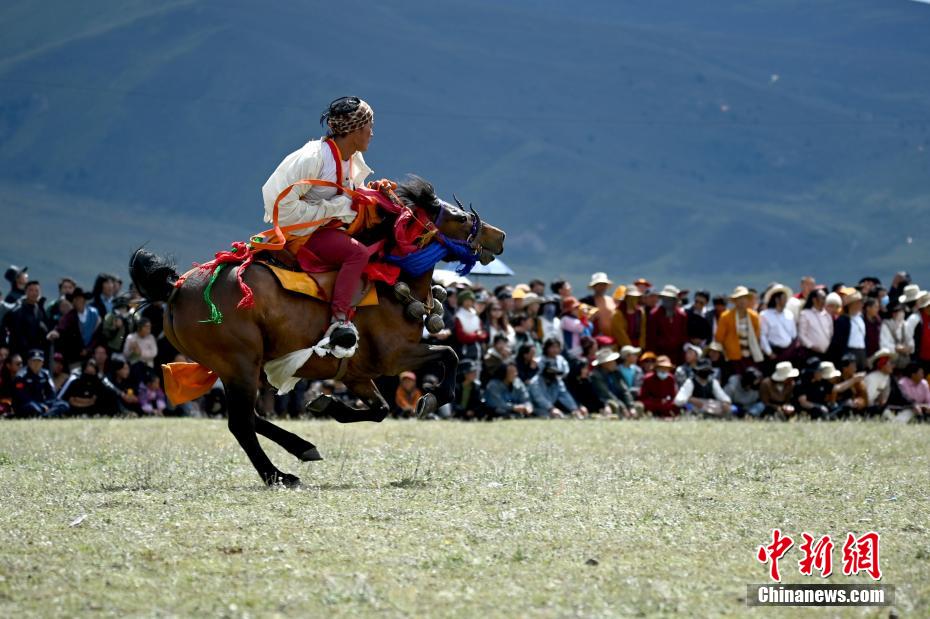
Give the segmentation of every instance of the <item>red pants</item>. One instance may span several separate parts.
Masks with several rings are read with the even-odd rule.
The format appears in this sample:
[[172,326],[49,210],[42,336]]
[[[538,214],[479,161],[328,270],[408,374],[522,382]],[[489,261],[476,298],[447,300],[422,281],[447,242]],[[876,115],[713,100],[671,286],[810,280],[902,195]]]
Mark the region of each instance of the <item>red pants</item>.
[[360,291],[362,274],[369,260],[369,253],[366,247],[348,235],[345,230],[337,228],[324,228],[315,230],[296,255],[303,270],[312,273],[318,273],[327,271],[338,270],[331,301],[333,314],[340,317],[349,317],[352,309],[352,300]]

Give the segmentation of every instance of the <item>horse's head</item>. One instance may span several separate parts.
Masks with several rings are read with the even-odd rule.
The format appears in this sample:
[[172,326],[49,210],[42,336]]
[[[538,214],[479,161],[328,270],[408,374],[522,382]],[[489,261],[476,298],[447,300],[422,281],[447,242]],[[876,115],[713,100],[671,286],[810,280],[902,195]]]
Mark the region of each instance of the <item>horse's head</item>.
[[468,212],[456,197],[456,204],[451,204],[438,198],[432,185],[424,179],[411,175],[409,179],[398,186],[397,195],[411,206],[423,210],[432,221],[439,233],[452,240],[464,242],[482,264],[487,264],[503,252],[505,235],[503,231],[482,220],[475,209],[470,204]]

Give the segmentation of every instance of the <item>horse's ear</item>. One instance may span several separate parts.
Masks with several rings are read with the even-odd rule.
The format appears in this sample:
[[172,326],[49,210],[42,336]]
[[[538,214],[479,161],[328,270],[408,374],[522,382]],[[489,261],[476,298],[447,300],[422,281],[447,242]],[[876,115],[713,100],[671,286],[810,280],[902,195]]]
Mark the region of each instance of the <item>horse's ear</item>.
[[439,212],[441,205],[435,193],[433,186],[426,180],[416,175],[410,174],[405,181],[399,184],[396,194],[411,207],[419,207],[431,215],[435,215]]

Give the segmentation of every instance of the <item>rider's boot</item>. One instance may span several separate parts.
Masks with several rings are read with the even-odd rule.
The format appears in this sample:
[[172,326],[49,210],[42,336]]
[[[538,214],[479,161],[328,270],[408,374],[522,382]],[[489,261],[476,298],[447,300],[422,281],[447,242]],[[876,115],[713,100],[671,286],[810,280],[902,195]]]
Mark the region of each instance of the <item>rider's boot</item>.
[[332,323],[330,327],[329,334],[330,347],[334,348],[338,347],[346,349],[350,349],[357,345],[358,339],[358,331],[354,324],[343,314],[338,314],[333,316]]

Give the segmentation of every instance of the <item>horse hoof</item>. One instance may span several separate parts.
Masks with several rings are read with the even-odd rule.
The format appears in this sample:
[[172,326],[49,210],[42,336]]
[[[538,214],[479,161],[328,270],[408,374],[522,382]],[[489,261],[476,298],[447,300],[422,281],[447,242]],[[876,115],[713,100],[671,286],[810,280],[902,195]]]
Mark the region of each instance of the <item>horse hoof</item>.
[[305,406],[305,411],[316,414],[323,414],[329,406],[333,403],[333,397],[326,395],[321,395]]
[[266,478],[266,484],[271,487],[282,485],[288,488],[295,489],[301,487],[301,480],[296,476],[285,473],[278,472],[271,475]]
[[312,447],[298,456],[299,460],[307,462],[324,460],[322,456],[316,447]]
[[438,402],[436,397],[432,393],[428,393],[420,398],[417,402],[416,407],[416,414],[419,419],[422,419],[434,413],[438,410]]

